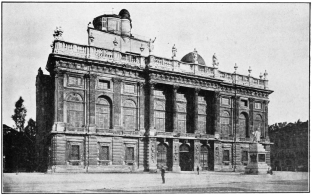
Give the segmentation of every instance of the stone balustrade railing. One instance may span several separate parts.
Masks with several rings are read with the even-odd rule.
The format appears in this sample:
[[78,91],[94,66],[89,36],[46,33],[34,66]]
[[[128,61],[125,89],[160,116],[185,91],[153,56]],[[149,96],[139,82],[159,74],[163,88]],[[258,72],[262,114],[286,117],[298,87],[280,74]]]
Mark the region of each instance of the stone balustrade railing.
[[248,86],[265,89],[268,89],[268,80],[254,78],[254,77],[220,71],[216,68],[197,64],[186,63],[176,60],[154,56],[155,55],[151,55],[147,57],[127,53],[123,53],[116,50],[112,50],[90,46],[81,45],[62,41],[57,39],[53,44],[53,49],[52,53],[56,54],[67,55],[77,57],[98,60],[108,62],[113,62],[117,64],[125,64],[139,67],[144,68],[147,66],[151,68],[183,73],[219,79],[222,79],[224,82]]

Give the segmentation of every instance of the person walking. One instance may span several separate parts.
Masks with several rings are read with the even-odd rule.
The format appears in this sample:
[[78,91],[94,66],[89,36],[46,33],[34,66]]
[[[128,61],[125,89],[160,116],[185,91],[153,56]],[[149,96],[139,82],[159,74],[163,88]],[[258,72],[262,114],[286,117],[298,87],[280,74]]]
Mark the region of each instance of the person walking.
[[197,171],[199,176],[199,166],[197,166]]
[[162,166],[161,171],[161,175],[163,183],[164,185],[165,181],[165,170],[164,166]]

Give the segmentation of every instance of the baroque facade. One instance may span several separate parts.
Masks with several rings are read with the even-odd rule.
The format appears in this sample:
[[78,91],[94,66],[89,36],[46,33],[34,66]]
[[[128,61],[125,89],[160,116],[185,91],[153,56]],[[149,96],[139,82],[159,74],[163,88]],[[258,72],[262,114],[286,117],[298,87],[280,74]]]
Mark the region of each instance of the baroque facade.
[[93,27],[88,26],[88,45],[75,44],[63,40],[61,27],[56,29],[54,35],[55,39],[52,45],[52,52],[49,56],[46,69],[51,75],[44,75],[40,69],[36,79],[37,95],[37,120],[39,132],[37,136],[38,151],[43,171],[48,169],[54,172],[103,172],[154,171],[164,165],[168,171],[189,171],[196,170],[197,166],[202,170],[227,171],[243,171],[249,160],[249,146],[252,142],[252,133],[258,128],[261,132],[261,142],[267,152],[265,161],[270,165],[270,141],[268,133],[268,97],[273,91],[268,89],[267,72],[260,79],[247,75],[220,71],[217,57],[213,56],[212,65],[208,65],[195,49],[180,60],[176,59],[176,49],[173,45],[171,58],[165,58],[154,55],[154,40],[131,34],[132,22],[128,10],[121,10],[119,14],[102,15],[93,19]]
[[272,145],[271,154],[272,169],[278,171],[308,171],[309,159],[309,143],[308,145],[309,134],[308,121],[304,122],[297,121],[299,122],[295,123],[296,124],[290,123],[283,127],[277,128],[279,127],[274,125],[270,126],[269,131],[270,138],[274,145]]

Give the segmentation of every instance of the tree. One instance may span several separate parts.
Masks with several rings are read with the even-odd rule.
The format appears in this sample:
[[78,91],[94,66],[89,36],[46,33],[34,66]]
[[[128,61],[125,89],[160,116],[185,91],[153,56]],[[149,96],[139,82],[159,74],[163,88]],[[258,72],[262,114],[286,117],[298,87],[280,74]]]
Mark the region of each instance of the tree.
[[26,127],[25,126],[24,137],[24,141],[23,145],[24,151],[24,160],[26,171],[30,172],[35,170],[37,166],[36,165],[36,141],[35,143],[37,129],[36,122],[31,118],[30,118]]
[[16,125],[17,130],[20,132],[24,131],[25,118],[26,116],[27,111],[23,104],[24,101],[22,97],[20,97],[18,101],[15,104],[14,115],[12,115],[12,119],[13,119]]

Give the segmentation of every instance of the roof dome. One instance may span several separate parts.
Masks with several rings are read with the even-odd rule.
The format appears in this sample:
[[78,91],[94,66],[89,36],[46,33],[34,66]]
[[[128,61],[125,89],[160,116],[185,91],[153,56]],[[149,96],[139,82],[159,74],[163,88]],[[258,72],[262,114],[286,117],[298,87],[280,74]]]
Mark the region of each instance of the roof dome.
[[128,10],[124,9],[123,9],[119,12],[119,16],[121,16],[121,19],[127,19],[132,20],[130,18],[130,14]]
[[[182,62],[191,63],[195,63],[194,56],[193,57],[193,52],[191,52],[187,54],[181,59]],[[205,65],[206,65],[204,59],[198,54],[197,53],[197,58],[198,64]]]

